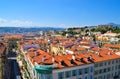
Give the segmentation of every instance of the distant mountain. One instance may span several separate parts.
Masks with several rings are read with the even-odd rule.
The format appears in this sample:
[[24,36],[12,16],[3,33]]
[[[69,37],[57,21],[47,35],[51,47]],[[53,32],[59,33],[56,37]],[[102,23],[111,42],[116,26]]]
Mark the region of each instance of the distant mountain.
[[109,25],[116,26],[120,27],[120,24],[110,23],[107,24]]
[[20,27],[0,27],[0,33],[21,33],[32,32],[36,32],[36,33],[40,31],[48,31],[53,30],[60,31],[64,30],[64,28],[60,28],[46,27],[32,27],[28,28]]

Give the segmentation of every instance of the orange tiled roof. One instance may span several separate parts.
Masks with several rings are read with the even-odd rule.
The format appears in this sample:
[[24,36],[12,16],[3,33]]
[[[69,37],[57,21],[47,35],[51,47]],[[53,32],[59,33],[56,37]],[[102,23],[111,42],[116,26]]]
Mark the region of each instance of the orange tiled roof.
[[16,39],[20,39],[24,37],[21,35],[4,35],[4,38],[7,39],[15,38]]
[[5,43],[0,43],[0,54],[3,54],[5,49],[6,45]]
[[112,47],[112,44],[104,44],[105,47]]
[[99,51],[101,49],[99,47],[95,47],[90,50],[96,51]]
[[[76,50],[74,49],[81,50],[85,50],[83,51],[82,51],[74,53],[74,55],[72,54],[55,55],[49,54],[49,53],[42,50],[35,50],[31,48],[29,52],[27,52],[26,56],[28,57],[33,65],[35,65],[34,63],[36,62],[38,64],[56,64],[58,68],[68,67],[72,66],[79,65],[87,64],[95,62],[100,62],[109,60],[113,59],[120,58],[120,56],[115,54],[115,53],[119,51],[114,51],[108,47],[114,47],[118,48],[120,46],[119,44],[113,45],[109,44],[105,44],[102,48],[96,47],[88,50],[94,50],[90,52],[85,49],[86,48],[80,47],[83,46],[90,46],[90,44],[88,43],[88,39],[87,41],[83,40],[83,42],[87,42],[87,43],[82,44],[77,46],[74,46],[68,49],[71,49]],[[63,40],[60,42],[64,44],[65,46],[66,42],[67,39],[67,43],[72,43],[72,41],[74,40],[73,44],[74,43],[78,43],[76,42],[75,41],[77,40],[68,38],[60,37],[62,38],[52,38],[52,41],[57,40]],[[37,40],[29,41],[27,42],[29,43],[33,42],[36,44],[38,42],[38,43],[42,43],[44,42],[48,43],[48,41],[43,39],[44,40],[37,41],[36,43],[35,41]],[[60,43],[57,43],[52,45],[54,46],[56,45],[57,47]],[[91,56],[92,57],[91,61],[87,59]],[[45,37],[45,39],[49,39],[49,37]],[[36,56],[35,52],[39,53]],[[43,62],[43,57],[45,57],[44,61]],[[54,58],[54,63],[52,59]],[[97,54],[99,53],[100,55]],[[75,52],[74,50],[73,52]]]
[[115,48],[120,48],[120,44],[116,44],[111,47]]

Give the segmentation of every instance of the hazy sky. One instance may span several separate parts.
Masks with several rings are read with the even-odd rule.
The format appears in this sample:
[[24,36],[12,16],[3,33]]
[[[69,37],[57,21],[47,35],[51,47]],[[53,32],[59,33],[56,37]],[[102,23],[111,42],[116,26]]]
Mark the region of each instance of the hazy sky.
[[46,26],[63,27],[71,27],[76,26],[93,25],[104,24],[112,22],[120,24],[120,0],[0,0],[0,26]]

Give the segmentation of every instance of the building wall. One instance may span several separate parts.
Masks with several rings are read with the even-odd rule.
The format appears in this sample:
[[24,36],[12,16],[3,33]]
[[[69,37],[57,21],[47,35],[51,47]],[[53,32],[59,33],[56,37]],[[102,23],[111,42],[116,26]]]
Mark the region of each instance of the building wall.
[[[53,78],[51,79],[93,79],[93,75],[94,67],[93,69],[94,65],[92,64],[86,64],[88,65],[83,65],[72,67],[68,67],[60,69],[54,69],[52,75]],[[89,72],[85,73],[85,71],[86,67],[88,70],[87,71]],[[80,76],[79,71],[80,69],[82,72],[82,73]],[[69,77],[67,77],[67,73],[70,73]],[[61,75],[62,73],[62,77]]]
[[27,64],[27,69],[29,73],[31,78],[34,79],[36,79],[34,67],[30,61],[29,58],[25,58],[25,60]]
[[26,62],[27,67],[27,71],[29,74],[30,78],[34,79],[38,78],[35,76],[37,76],[36,71],[35,72],[34,67],[29,59],[25,54],[27,52],[23,51],[22,47],[20,51],[22,52],[22,53],[24,57],[24,61]]
[[[35,71],[34,67],[30,61],[29,58],[28,58],[24,55],[25,60],[27,64],[27,68],[29,71],[30,75],[32,79],[115,79],[113,78],[116,74],[117,75],[119,76],[120,74],[120,57],[119,59],[115,59],[104,61],[91,64],[82,65],[78,66],[71,67],[67,67],[59,69],[53,69],[52,73],[50,74],[40,74]],[[80,69],[83,74],[79,74],[79,71]],[[59,48],[52,48],[55,50],[59,50]],[[86,74],[85,71],[88,71]],[[22,50],[21,50],[22,52],[24,51]],[[119,79],[120,79],[120,78],[117,78]]]
[[[53,69],[53,70],[52,74],[37,74],[40,76],[38,76],[39,78],[37,79],[114,79],[113,76],[118,75],[119,77],[120,73],[120,59],[113,59],[115,60],[111,60],[97,63],[93,64],[89,64],[83,65],[72,67],[68,67],[60,69]],[[82,73],[80,76],[79,71],[80,69],[82,72]],[[88,69],[87,72],[88,73],[85,73],[86,69]]]
[[57,55],[58,53],[60,55],[61,53],[62,55],[65,50],[63,46],[57,46],[59,47],[52,46],[51,48],[51,52],[53,52]]
[[[105,61],[97,63],[95,63],[94,70],[95,68],[94,73],[94,79],[114,79],[112,78],[116,75],[120,75],[120,59],[115,59],[113,60]],[[120,79],[119,77],[118,79]]]

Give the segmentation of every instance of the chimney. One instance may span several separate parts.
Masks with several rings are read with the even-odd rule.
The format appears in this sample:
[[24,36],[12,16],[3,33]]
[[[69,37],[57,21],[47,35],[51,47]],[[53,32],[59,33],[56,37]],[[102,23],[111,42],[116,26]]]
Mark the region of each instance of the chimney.
[[109,55],[111,55],[111,52],[106,53]]
[[90,55],[89,58],[92,59],[92,55]]
[[46,56],[44,56],[42,57],[42,61],[43,63],[46,58]]
[[98,52],[97,55],[100,56],[100,52]]
[[47,51],[48,52],[50,52],[48,48]]
[[75,60],[75,55],[72,55],[72,60]]
[[96,52],[97,55],[100,56],[100,52]]
[[61,62],[58,63],[61,65]]
[[95,53],[98,54],[97,50]]
[[89,62],[91,59],[92,61],[92,55],[91,55],[87,58]]
[[81,62],[83,62],[83,58],[82,58],[78,60]]
[[39,52],[35,52],[35,56],[38,56],[39,54]]
[[36,65],[38,65],[36,61],[35,64]]
[[52,57],[52,63],[56,62],[55,61],[54,57]]

